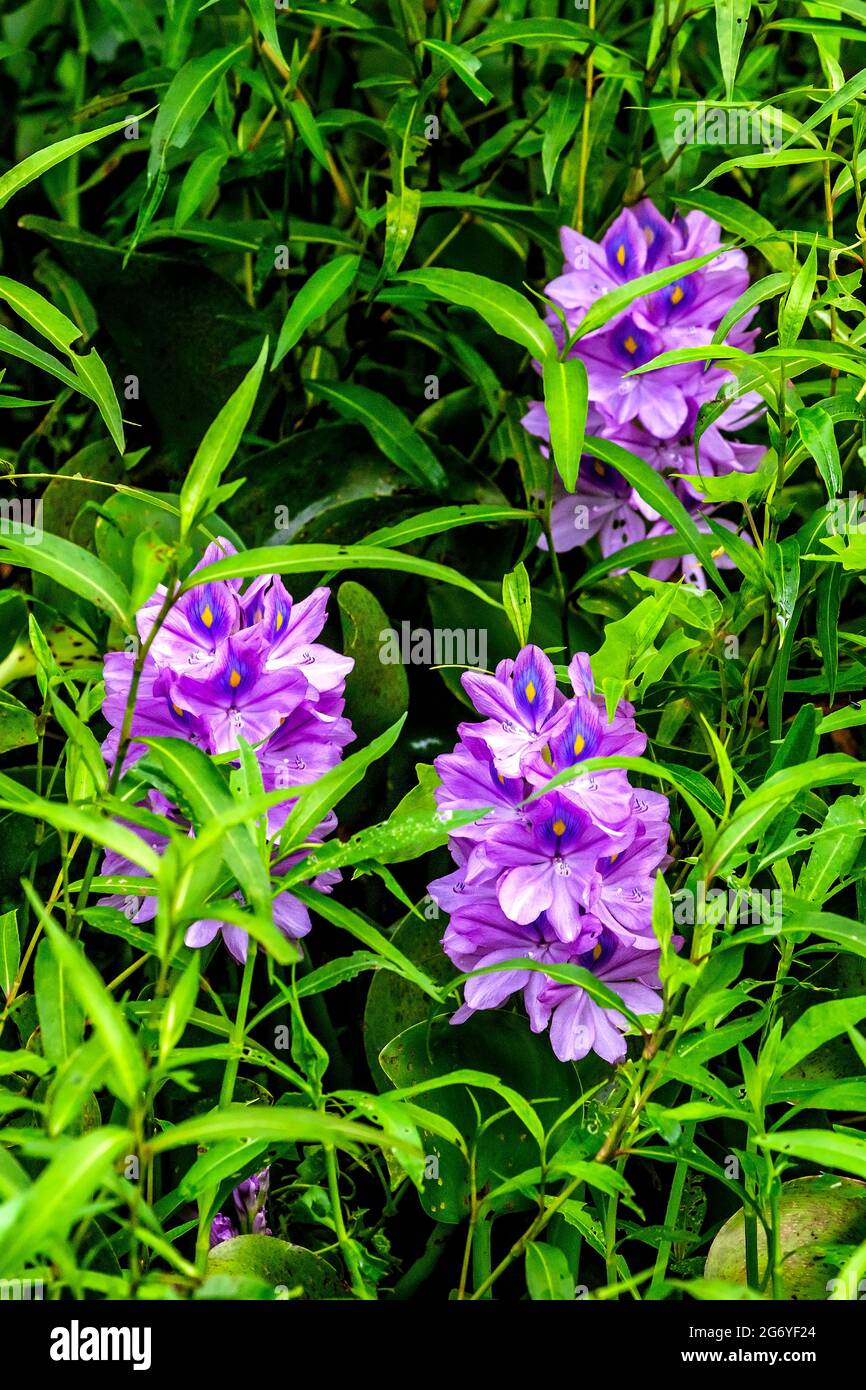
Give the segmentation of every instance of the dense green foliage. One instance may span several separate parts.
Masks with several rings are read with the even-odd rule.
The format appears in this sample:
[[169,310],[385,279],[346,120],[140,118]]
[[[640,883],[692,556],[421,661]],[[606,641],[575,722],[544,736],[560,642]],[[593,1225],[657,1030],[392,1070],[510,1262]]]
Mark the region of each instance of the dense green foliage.
[[[689,1297],[856,1298],[866,1276],[866,1140],[866,853],[863,462],[866,83],[862,0],[642,0],[339,0],[209,0],[29,0],[0,18],[0,409],[4,507],[0,544],[0,1279],[43,1279],[49,1296],[458,1298]],[[431,769],[467,715],[457,656],[383,665],[380,634],[402,629],[483,634],[489,669],[530,640],[563,664],[584,650],[610,704],[627,697],[650,742],[631,779],[671,797],[671,864],[655,887],[665,1009],[633,1030],[625,1063],[565,1062],[508,1006],[449,1028],[462,983],[438,944],[445,924],[426,887],[451,867]],[[767,405],[748,437],[767,451],[759,469],[706,480],[707,496],[734,526],[700,534],[664,476],[630,454],[608,457],[672,529],[606,559],[595,541],[559,557],[546,550],[554,469],[519,420],[544,390],[559,477],[575,482],[587,400],[544,323],[543,287],[561,271],[560,226],[600,239],[623,208],[647,195],[663,212],[702,210],[748,255],[752,285],[715,341],[682,352],[723,364]],[[103,654],[136,650],[135,615],[158,585],[180,581],[216,535],[232,539],[246,577],[279,572],[297,599],[326,579],[334,595],[324,641],[354,657],[346,707],[358,737],[339,766],[305,789],[281,849],[299,856],[292,883],[342,867],[334,892],[296,886],[314,921],[302,955],[276,930],[255,758],[210,758],[182,739],[152,743],[135,772],[105,769]],[[103,849],[126,857],[143,790],[179,803],[195,832],[137,860],[139,875],[101,874]],[[250,1234],[208,1256],[209,1223],[238,1183],[268,1163],[271,1242]],[[701,104],[772,122],[771,146],[677,136]],[[217,943],[199,952],[182,944],[191,921],[235,913],[255,942],[244,969]],[[652,561],[696,552],[708,589],[648,578]],[[137,924],[99,898],[150,891],[160,902],[155,921]],[[748,357],[723,344],[732,322],[755,306],[762,336]],[[783,1256],[809,1243],[818,1210],[823,1242],[804,1285]],[[698,922],[674,922],[682,891],[722,890]],[[336,807],[340,832],[311,849],[309,831]],[[594,306],[598,326],[636,296],[630,285],[620,303]],[[839,1180],[851,1184],[851,1208],[833,1217]],[[773,906],[741,920],[739,893]]]

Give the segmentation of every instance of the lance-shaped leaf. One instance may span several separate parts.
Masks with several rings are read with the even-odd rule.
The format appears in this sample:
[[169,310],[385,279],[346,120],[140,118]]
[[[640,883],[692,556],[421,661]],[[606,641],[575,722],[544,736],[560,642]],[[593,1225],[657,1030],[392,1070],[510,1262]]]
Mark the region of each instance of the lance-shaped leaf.
[[500,603],[475,584],[453,568],[381,546],[360,544],[348,546],[321,544],[300,544],[292,546],[259,547],[227,557],[190,574],[181,588],[186,591],[200,583],[235,577],[249,578],[268,573],[290,574],[295,573],[339,572],[346,569],[382,569],[413,573],[429,579],[459,587],[492,606],[501,607]]
[[500,335],[518,343],[534,356],[542,360],[555,353],[555,345],[552,336],[527,299],[511,287],[486,277],[462,271],[432,268],[423,270],[404,272],[397,277],[397,282],[416,285],[437,297],[476,312]]
[[294,296],[280,331],[271,367],[273,372],[286,355],[299,341],[309,326],[324,315],[351,285],[355,280],[360,262],[358,256],[349,254],[336,257],[318,268]]
[[379,448],[392,463],[418,484],[435,492],[443,492],[447,486],[447,475],[433,452],[399,408],[384,395],[361,385],[310,380],[304,384],[314,395],[330,403],[345,418],[363,425]]
[[186,535],[212,507],[214,492],[225,469],[235,454],[253,409],[264,371],[269,341],[265,339],[256,362],[226,403],[208,429],[198,449],[182,486],[180,496],[181,533]]
[[713,555],[713,548],[706,534],[700,532],[691,516],[661,476],[644,460],[611,441],[591,436],[587,441],[586,451],[619,471],[647,503],[657,511],[689,545],[690,550],[700,561],[709,575],[723,592],[727,594],[727,589],[717,569]]
[[[223,815],[235,810],[235,800],[228,785],[211,759],[198,748],[180,739],[163,737],[142,738],[156,763],[181,794],[199,825],[205,827],[219,823]],[[249,906],[269,919],[271,902],[269,878],[260,858],[251,827],[247,824],[237,824],[227,828],[221,840],[221,851],[227,865],[237,879]]]
[[38,545],[29,545],[22,538],[0,533],[0,547],[6,555],[8,563],[42,574],[89,601],[123,627],[127,624],[130,604],[129,595],[123,584],[109,567],[94,554],[58,536],[45,532],[40,536]]
[[34,153],[0,177],[0,209],[4,206],[14,194],[49,170],[100,139],[118,132],[127,126],[131,118],[127,118],[92,131],[73,136],[50,145]]
[[565,359],[547,358],[543,365],[543,382],[544,398],[550,424],[550,439],[554,460],[563,483],[568,491],[574,491],[583,447],[588,401],[588,381],[585,365],[579,357]]
[[104,1127],[82,1137],[69,1141],[33,1183],[0,1209],[0,1275],[19,1275],[28,1261],[42,1251],[54,1247],[83,1215],[94,1192],[101,1186],[111,1182],[113,1163],[131,1148],[134,1140],[127,1130],[116,1127]]
[[107,1057],[111,1064],[107,1076],[107,1083],[115,1095],[131,1108],[138,1102],[145,1082],[145,1070],[142,1057],[121,1010],[96,969],[88,959],[80,942],[74,941],[54,922],[32,889],[25,883],[25,892],[41,922],[59,967],[78,999],[95,1032],[100,1036]]
[[715,0],[717,39],[720,63],[728,103],[733,100],[733,91],[740,54],[747,26],[752,0]]

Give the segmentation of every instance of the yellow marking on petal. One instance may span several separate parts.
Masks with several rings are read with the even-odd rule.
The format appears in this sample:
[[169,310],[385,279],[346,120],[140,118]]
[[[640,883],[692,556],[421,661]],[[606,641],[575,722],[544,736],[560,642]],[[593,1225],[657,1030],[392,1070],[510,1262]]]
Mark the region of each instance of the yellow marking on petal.
[[565,823],[562,819],[558,819],[553,822],[552,828],[555,835],[560,836],[565,832],[566,827]]
[[624,266],[626,255],[624,243],[621,243],[616,253],[616,258],[617,262],[621,267]]
[[637,344],[633,336],[629,335],[624,341],[624,347],[630,354],[634,354],[637,350]]
[[202,623],[209,629],[212,625],[214,620],[212,611],[209,605],[206,605],[201,614]]
[[284,621],[284,617],[282,612],[278,611],[276,616],[275,625],[275,631],[279,632],[282,626]]
[[582,735],[578,734],[575,739],[573,749],[576,756],[579,756],[585,748],[585,740]]
[[532,681],[529,681],[525,688],[525,695],[528,701],[532,703],[536,696],[536,689]]
[[504,777],[501,773],[497,773],[497,777],[500,784],[504,785]]
[[671,295],[671,302],[675,305],[679,303],[684,297],[684,292],[681,285],[677,284],[674,288]]
[[541,751],[541,755],[543,759],[548,765],[553,766],[553,756],[548,745],[544,745]]
[[605,466],[601,462],[596,460],[593,464],[594,472],[600,477],[605,476]]
[[610,856],[610,860],[611,866],[615,862],[618,857],[619,853],[620,852],[616,852]]
[[594,961],[598,961],[602,953],[602,946],[600,942],[594,946],[592,954]]
[[172,707],[174,711],[177,715],[181,716],[185,713],[183,709],[174,702]]
[[231,672],[229,683],[232,689],[237,688],[241,682],[241,673],[236,669]]

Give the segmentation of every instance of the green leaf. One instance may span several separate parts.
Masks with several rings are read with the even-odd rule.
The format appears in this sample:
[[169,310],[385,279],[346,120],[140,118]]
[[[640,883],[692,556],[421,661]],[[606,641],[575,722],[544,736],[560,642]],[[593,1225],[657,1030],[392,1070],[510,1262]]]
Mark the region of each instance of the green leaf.
[[788,294],[780,309],[779,318],[779,344],[783,347],[789,347],[798,340],[802,329],[806,321],[814,292],[817,276],[817,248],[813,245],[804,263],[795,276]]
[[749,793],[735,810],[730,822],[707,850],[705,864],[707,878],[713,878],[727,865],[733,864],[743,857],[745,845],[755,838],[768,821],[783,810],[799,792],[821,786],[855,782],[859,784],[866,782],[866,764],[840,754],[829,754],[794,767],[784,768],[766,778],[756,790]]
[[0,1208],[0,1276],[19,1275],[37,1253],[55,1246],[81,1217],[93,1193],[104,1184],[112,1184],[114,1162],[133,1147],[133,1139],[127,1130],[106,1126],[94,1132],[67,1142],[32,1185]]
[[291,1290],[292,1301],[339,1301],[345,1297],[344,1285],[331,1264],[319,1254],[274,1236],[258,1234],[236,1236],[223,1241],[208,1252],[206,1269],[207,1279],[200,1291],[200,1297],[207,1297],[210,1281],[223,1278],[230,1282],[230,1287],[237,1287],[237,1281],[245,1278],[259,1281],[264,1291],[262,1297],[273,1297],[273,1290],[280,1288]]
[[398,194],[388,193],[386,197],[386,220],[384,257],[378,281],[392,277],[399,269],[409,249],[416,228],[421,206],[421,192],[408,186],[402,180]]
[[164,1064],[169,1057],[173,1049],[181,1039],[196,1001],[200,985],[201,956],[199,952],[193,952],[188,963],[178,979],[161,1013],[159,1023],[160,1038],[159,1051],[160,1062]]
[[503,598],[503,605],[521,648],[528,644],[532,617],[532,598],[530,581],[525,565],[521,562],[510,572],[505,575],[502,582]]
[[[0,277],[0,295],[29,326],[39,332],[57,349],[69,355],[77,379],[76,386],[97,405],[120,453],[124,452],[125,445],[122,420],[115,392],[105,365],[94,349],[87,356],[73,353],[71,345],[83,336],[81,328],[36,291],[7,277]],[[36,359],[36,365],[45,365]]]
[[839,565],[830,565],[825,573],[819,576],[816,586],[817,604],[817,635],[827,682],[829,700],[831,705],[835,697],[838,672],[838,635],[840,612],[842,571]]
[[582,23],[569,20],[539,18],[489,24],[483,26],[480,33],[465,46],[473,50],[502,47],[511,43],[526,47],[551,46],[573,50],[579,45],[591,44],[597,47],[615,49],[600,37],[597,31]]
[[419,485],[435,492],[446,491],[448,479],[436,456],[399,408],[383,394],[357,384],[335,383],[308,379],[304,384],[314,395],[332,404],[344,418],[358,422],[365,427],[376,444],[390,461]]
[[246,0],[247,7],[264,39],[285,62],[280,43],[274,0]]
[[72,361],[76,375],[83,384],[86,393],[96,404],[119,453],[123,455],[126,447],[121,412],[113,384],[104,363],[95,350],[85,355],[73,355]]
[[746,155],[723,161],[712,170],[696,188],[702,189],[710,182],[733,170],[759,168],[797,166],[841,160],[842,156],[820,149],[794,150],[788,149],[784,155],[779,151],[762,154]]
[[227,162],[229,155],[228,150],[219,146],[215,146],[205,150],[193,160],[183,180],[174,217],[174,228],[179,231],[199,210],[206,201],[219,186],[220,175]]
[[39,1020],[43,1054],[51,1063],[61,1063],[80,1047],[84,1032],[84,1010],[80,1000],[73,990],[68,969],[63,966],[50,941],[43,939],[37,949],[34,970],[34,989]]
[[742,238],[746,244],[758,247],[766,260],[778,271],[789,272],[796,269],[791,248],[781,240],[772,223],[747,204],[740,200],[705,190],[693,190],[679,195],[679,201],[682,206],[703,212],[719,222],[724,229]]
[[725,816],[729,813],[733,796],[734,784],[734,773],[727,750],[706,718],[702,715],[701,717],[711,744],[719,770],[719,774],[724,796]]
[[481,316],[495,332],[519,344],[541,361],[556,353],[555,345],[551,334],[524,296],[507,285],[469,272],[431,268],[403,273],[396,277],[397,283],[417,285],[432,294],[459,306],[473,310]]
[[423,39],[421,47],[442,58],[470,90],[482,103],[486,104],[493,99],[493,94],[476,76],[481,66],[481,61],[472,54],[454,44],[438,39]]
[[402,975],[438,1003],[441,999],[441,993],[435,982],[374,926],[348,907],[328,895],[311,888],[294,887],[293,892],[309,909],[362,942],[367,948],[374,951]]
[[811,1006],[795,1021],[783,1038],[774,1064],[773,1075],[781,1077],[803,1059],[825,1043],[845,1032],[866,1017],[866,995],[855,998],[845,998]]
[[141,1056],[121,1010],[107,989],[98,972],[87,958],[80,943],[74,941],[53,922],[34,893],[25,887],[27,895],[40,918],[57,962],[102,1042],[111,1066],[107,1080],[112,1091],[131,1108],[138,1103],[145,1080],[145,1072]]
[[18,939],[18,909],[14,908],[7,912],[0,913],[0,994],[7,998],[18,972],[18,963],[21,958],[21,943]]
[[54,357],[11,330],[0,325],[0,351],[36,366],[50,374],[74,391],[83,390],[81,380]]
[[329,811],[333,809],[353,787],[362,780],[369,766],[388,752],[395,743],[403,727],[406,717],[405,713],[387,730],[363,749],[350,755],[315,781],[301,789],[296,803],[286,820],[281,837],[281,851],[287,852],[303,844],[310,833]]
[[797,412],[797,423],[801,440],[815,462],[830,499],[834,499],[842,492],[842,472],[837,442],[835,436],[833,420],[820,402]]
[[496,503],[480,503],[455,505],[436,508],[399,522],[392,526],[380,528],[364,537],[362,544],[383,547],[407,545],[426,536],[437,535],[455,528],[467,525],[532,519],[538,514],[526,508],[518,508]]
[[395,632],[387,615],[375,595],[362,585],[350,580],[341,583],[337,594],[343,637],[344,654],[355,662],[347,679],[346,698],[346,715],[359,738],[368,741],[380,735],[406,712],[410,700],[406,667],[402,661],[389,661],[385,645]]
[[209,108],[222,77],[248,49],[248,42],[237,46],[214,49],[185,63],[174,76],[160,103],[151,138],[151,147],[147,169],[148,182],[152,184],[160,170],[164,168],[169,151],[185,146],[198,124]]
[[752,0],[715,0],[716,27],[719,56],[727,101],[732,102],[738,62],[747,27]]
[[58,829],[83,835],[129,859],[152,875],[158,872],[160,859],[143,839],[118,821],[102,815],[96,811],[37,796],[6,775],[0,772],[0,805],[36,820],[43,820]]
[[289,108],[296,125],[299,135],[318,164],[327,173],[330,169],[328,149],[315,118],[306,102],[299,98],[289,101]]
[[710,543],[706,535],[699,532],[690,514],[660,476],[646,461],[608,440],[591,436],[586,440],[586,452],[615,468],[637,491],[643,500],[651,505],[689,545],[689,551],[697,557],[708,574],[726,595],[728,591],[715,564]]
[[[838,90],[833,92],[806,121],[799,125],[797,131],[786,140],[782,146],[780,153],[787,150],[792,141],[814,129],[847,104],[852,103],[866,90],[866,69],[862,69],[843,84]],[[828,151],[821,155],[826,161],[834,156]],[[789,155],[799,154],[799,151],[789,151]]]
[[712,337],[712,344],[723,343],[732,327],[742,318],[758,305],[778,295],[791,285],[791,276],[786,272],[777,272],[750,284],[724,315]]
[[19,967],[20,955],[20,946],[17,919],[17,908],[0,914],[0,992],[4,997],[8,997]]
[[93,143],[109,135],[117,133],[128,125],[131,118],[127,116],[122,120],[95,130],[70,137],[39,150],[15,166],[0,177],[0,209],[4,206],[18,191],[60,163],[72,157]]
[[560,78],[553,88],[542,148],[542,166],[545,182],[545,191],[550,195],[558,162],[563,150],[574,135],[583,109],[584,95],[577,79],[573,77]]
[[721,246],[704,255],[686,260],[669,267],[637,277],[618,288],[603,295],[589,308],[568,340],[569,347],[590,333],[605,325],[617,314],[627,308],[637,299],[683,279],[690,273],[703,267],[723,253],[728,248]]
[[38,742],[38,737],[34,715],[28,708],[7,691],[0,690],[0,752],[6,752]]
[[550,423],[550,441],[554,459],[565,488],[571,492],[575,488],[583,445],[588,403],[588,380],[585,365],[578,356],[562,360],[549,356],[543,363],[543,381],[544,399]]
[[836,1169],[866,1179],[866,1140],[845,1134],[835,1133],[826,1129],[807,1129],[803,1130],[788,1130],[757,1138],[757,1142],[761,1147],[826,1168]]
[[214,506],[214,494],[224,471],[234,456],[251,415],[261,382],[267,357],[268,341],[266,337],[256,362],[230,397],[208,429],[198,449],[182,485],[179,502],[182,535],[187,535]]
[[529,1242],[526,1247],[525,1266],[527,1288],[531,1301],[573,1301],[575,1296],[575,1283],[565,1251],[556,1246],[537,1242]]
[[[179,738],[152,737],[143,739],[157,764],[177,788],[200,827],[218,826],[222,818],[235,809],[235,799],[227,783],[209,757],[201,750]],[[269,877],[262,863],[254,837],[254,828],[246,823],[227,826],[220,842],[220,849],[226,863],[237,879],[248,905],[269,920],[271,899]]]
[[497,600],[459,572],[446,566],[382,547],[362,545],[348,546],[309,544],[307,545],[260,547],[228,557],[191,574],[184,583],[181,590],[186,591],[198,584],[226,578],[239,577],[245,578],[276,572],[282,574],[298,573],[337,572],[347,569],[381,569],[407,572],[464,589],[488,604],[501,608]]
[[97,1033],[93,1033],[85,1044],[79,1047],[60,1064],[48,1093],[48,1115],[47,1126],[50,1134],[59,1135],[72,1126],[98,1089],[104,1085],[108,1062],[101,1038]]
[[354,282],[360,262],[356,255],[342,255],[334,258],[316,270],[295,295],[281,328],[271,368],[272,373],[286,355],[298,342],[311,324],[320,319]]
[[0,276],[0,299],[5,300],[16,313],[60,351],[69,353],[71,344],[82,336],[82,329],[36,291],[5,276]]
[[28,545],[11,535],[0,533],[0,549],[6,552],[7,563],[42,574],[93,604],[125,630],[130,606],[129,595],[122,583],[106,565],[89,551],[49,532],[43,532],[38,545]]
[[148,1146],[152,1153],[160,1153],[192,1144],[199,1145],[230,1139],[262,1140],[287,1143],[322,1143],[348,1149],[363,1143],[393,1145],[394,1137],[372,1126],[316,1111],[294,1106],[249,1106],[238,1104],[232,1105],[197,1116],[170,1127],[150,1140]]

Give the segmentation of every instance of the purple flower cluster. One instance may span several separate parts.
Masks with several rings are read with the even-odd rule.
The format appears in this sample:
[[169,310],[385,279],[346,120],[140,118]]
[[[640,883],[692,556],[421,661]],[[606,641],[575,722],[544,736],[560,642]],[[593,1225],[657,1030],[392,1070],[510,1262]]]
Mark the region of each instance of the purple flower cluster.
[[[428,886],[432,898],[450,917],[442,946],[461,973],[520,959],[542,964],[577,964],[591,971],[639,1015],[659,1012],[658,943],[652,932],[651,913],[655,873],[667,863],[669,803],[665,796],[631,786],[626,772],[616,769],[586,773],[545,792],[553,776],[587,759],[642,754],[647,740],[635,727],[632,706],[622,701],[608,723],[603,698],[595,694],[588,656],[577,654],[567,669],[574,693],[569,699],[557,688],[554,667],[539,647],[526,646],[515,659],[500,663],[494,675],[465,673],[461,682],[483,722],[461,724],[456,750],[435,760],[441,783],[436,795],[442,814],[489,808],[478,820],[452,834],[449,844],[458,869]],[[517,991],[522,992],[533,1032],[549,1027],[553,1049],[560,1060],[578,1060],[593,1050],[611,1063],[624,1059],[626,1020],[616,1009],[600,1007],[580,986],[557,983],[541,970],[513,968],[476,976],[465,985],[464,1003],[451,1021],[462,1022],[476,1010],[496,1007]]]
[[269,1190],[269,1167],[244,1180],[233,1190],[232,1197],[235,1210],[234,1218],[218,1212],[212,1220],[209,1242],[211,1248],[238,1235],[251,1234],[271,1235],[265,1205]]
[[[166,736],[184,738],[211,755],[237,751],[241,738],[254,747],[266,792],[312,782],[341,761],[343,747],[355,737],[349,722],[343,715],[345,677],[354,662],[315,641],[325,622],[329,589],[317,588],[307,599],[295,604],[278,575],[258,576],[241,592],[241,579],[203,582],[180,596],[153,638],[145,660],[137,692],[124,770],[147,751],[139,737]],[[129,651],[106,654],[104,715],[111,727],[102,747],[107,763],[115,762],[136,659]],[[207,946],[220,931],[231,954],[241,962],[246,958],[248,938],[242,928],[216,920],[202,920],[190,925],[185,939],[188,946]],[[274,897],[274,923],[287,937],[300,938],[311,929],[307,909],[287,891]],[[136,924],[154,918],[156,899],[112,895],[101,904],[120,907]],[[137,614],[138,640],[146,643],[167,594],[161,585]],[[222,538],[208,546],[193,573],[236,552],[231,543]],[[110,850],[100,870],[105,875],[137,874],[132,863]],[[150,792],[147,806],[188,828],[179,811],[158,792]],[[295,801],[286,799],[268,813],[268,835],[278,833]],[[131,826],[157,852],[165,848],[166,837]],[[337,823],[331,813],[308,838],[321,840]],[[331,872],[317,877],[314,886],[327,891],[340,876]],[[288,857],[272,870],[277,876],[296,861]]]
[[[749,285],[745,253],[731,249],[658,291],[643,295],[599,329],[578,340],[570,355],[581,357],[587,367],[589,403],[586,433],[612,441],[646,461],[664,475],[703,532],[711,509],[703,508],[690,476],[717,476],[756,468],[766,449],[730,438],[755,420],[764,408],[757,392],[741,396],[700,437],[698,470],[695,463],[694,432],[699,409],[731,378],[729,373],[698,360],[665,367],[637,376],[626,375],[666,351],[708,344],[725,313]],[[695,211],[666,220],[648,199],[622,212],[599,243],[565,227],[561,232],[565,271],[545,288],[546,295],[560,310],[571,334],[595,301],[636,278],[706,254],[719,246],[721,229],[710,217]],[[671,533],[671,528],[614,469],[587,453],[581,461],[575,493],[566,493],[558,483],[552,510],[552,537],[556,551],[567,551],[598,535],[603,556],[642,539]],[[522,422],[527,430],[549,446],[550,428],[544,402],[533,401]],[[739,321],[727,335],[726,344],[750,352],[758,332],[748,328],[754,310]],[[701,566],[693,555],[681,560],[685,580],[702,588],[705,584]],[[661,580],[673,574],[681,562],[669,559],[656,562],[650,573]],[[551,308],[546,318],[559,345],[566,341],[560,317]]]

